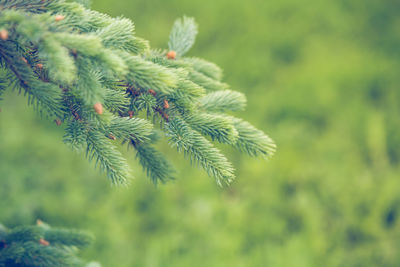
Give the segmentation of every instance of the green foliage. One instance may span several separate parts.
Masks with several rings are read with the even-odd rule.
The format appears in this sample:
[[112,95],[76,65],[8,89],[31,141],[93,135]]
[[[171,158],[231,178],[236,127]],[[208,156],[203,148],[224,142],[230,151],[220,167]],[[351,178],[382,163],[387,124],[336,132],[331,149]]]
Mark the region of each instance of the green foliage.
[[[380,0],[329,1],[307,0],[236,1],[223,0],[183,1],[147,0],[121,1],[95,0],[93,8],[115,16],[123,14],[135,21],[137,35],[146,37],[154,47],[164,47],[173,19],[186,14],[195,17],[201,29],[195,45],[186,55],[211,59],[224,69],[224,81],[245,94],[248,100],[247,109],[231,115],[246,118],[252,124],[274,136],[279,147],[276,156],[268,162],[248,157],[216,144],[234,164],[238,178],[228,187],[218,189],[202,170],[193,168],[161,140],[153,146],[173,162],[178,171],[179,179],[155,188],[140,171],[141,165],[134,159],[135,149],[121,150],[128,159],[136,177],[129,188],[115,188],[78,154],[74,154],[59,141],[64,129],[37,117],[23,99],[7,89],[2,96],[0,118],[0,221],[9,226],[29,224],[38,217],[57,225],[89,229],[97,237],[94,245],[82,251],[82,258],[99,260],[104,266],[160,266],[164,267],[243,266],[311,267],[328,266],[399,266],[400,214],[399,180],[400,142],[399,128],[400,42],[398,19],[399,1]],[[178,65],[178,61],[164,60],[171,65]],[[186,108],[200,109],[188,104]]]
[[235,143],[236,146],[239,150],[243,151],[252,156],[263,156],[267,158],[271,156],[275,151],[275,146],[272,140],[267,136],[265,136],[263,132],[257,129],[249,123],[237,118],[232,118],[234,123],[234,127],[238,133],[238,137]]
[[229,183],[234,177],[233,171],[234,170],[231,164],[220,152],[217,148],[213,147],[211,143],[188,125],[185,121],[177,117],[170,121],[167,126],[169,139],[172,146],[176,146],[179,152],[183,152],[189,157],[191,162],[201,165],[208,173],[211,176],[215,177],[218,184],[222,185],[222,183]]
[[[135,36],[133,22],[123,17],[114,18],[88,9],[86,3],[58,1],[36,3],[25,2],[31,9],[26,8],[23,1],[3,0],[1,6],[0,29],[4,32],[0,41],[0,65],[7,73],[7,79],[1,80],[19,91],[29,95],[29,103],[34,105],[40,113],[60,124],[66,123],[64,142],[78,150],[85,148],[89,160],[93,159],[114,184],[127,184],[130,171],[125,158],[119,151],[114,141],[130,144],[136,149],[139,161],[154,182],[168,180],[172,175],[172,168],[162,156],[148,144],[153,127],[159,121],[161,130],[165,130],[173,145],[177,145],[179,151],[191,155],[190,159],[202,166],[209,175],[215,177],[219,184],[232,182],[234,176],[231,164],[202,134],[222,143],[229,144],[253,156],[260,154],[272,155],[274,151],[265,147],[273,147],[273,141],[253,127],[241,128],[242,134],[237,131],[234,120],[222,114],[206,113],[210,111],[244,110],[245,98],[241,93],[225,90],[228,86],[221,82],[222,71],[214,64],[198,58],[182,58],[194,44],[197,33],[197,26],[192,18],[185,17],[176,21],[172,29],[169,40],[169,49],[177,52],[177,58],[167,56],[165,52],[150,49],[148,42]],[[147,120],[138,118],[143,110],[147,114]],[[204,110],[200,113],[196,112],[199,107]]]
[[201,107],[208,111],[214,111],[223,112],[228,110],[233,111],[241,111],[245,109],[246,104],[246,100],[245,96],[241,93],[227,90],[219,91],[213,92],[208,94],[202,98],[200,100]]
[[168,45],[170,51],[175,51],[180,57],[187,53],[194,44],[196,36],[198,32],[197,26],[193,18],[183,17],[183,19],[179,19],[175,21],[174,25],[171,32]]
[[165,183],[166,181],[174,179],[174,174],[175,176],[176,171],[169,161],[165,157],[164,155],[153,147],[149,145],[145,144],[137,144],[134,142],[131,144],[136,148],[137,152],[136,156],[139,160],[139,162],[142,166],[148,176],[150,177],[154,184],[156,184],[159,182]]
[[185,116],[185,121],[190,124],[193,129],[203,134],[203,135],[210,136],[212,140],[216,140],[222,143],[229,144],[236,144],[238,140],[238,133],[233,124],[233,121],[229,117],[221,115],[216,114],[202,113],[194,114],[189,116]]
[[105,135],[96,131],[90,131],[87,135],[86,139],[87,145],[86,155],[90,161],[94,159],[97,167],[99,165],[101,170],[106,172],[107,175],[112,182],[113,183],[119,185],[125,185],[127,182],[125,177],[129,177],[129,167],[125,159],[122,155],[117,149]]
[[35,226],[22,226],[11,229],[7,229],[2,225],[0,225],[0,266],[17,266],[24,267],[33,266],[37,267],[54,266],[86,266],[82,260],[78,258],[77,253],[79,249],[85,248],[92,243],[93,238],[86,233],[74,230],[58,229],[50,228],[47,224],[41,223]]

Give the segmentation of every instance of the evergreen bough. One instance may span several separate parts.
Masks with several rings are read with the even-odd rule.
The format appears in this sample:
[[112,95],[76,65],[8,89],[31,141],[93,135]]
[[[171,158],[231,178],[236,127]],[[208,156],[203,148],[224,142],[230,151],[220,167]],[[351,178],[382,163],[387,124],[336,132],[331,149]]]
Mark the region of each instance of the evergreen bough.
[[77,257],[78,250],[86,247],[91,244],[93,240],[92,236],[81,231],[51,228],[46,224],[38,220],[37,225],[16,227],[12,229],[8,229],[0,224],[0,267],[8,267],[12,266],[19,267],[36,267],[59,266],[77,266],[96,267],[100,265],[95,262],[87,264]]
[[232,111],[242,111],[246,105],[245,96],[241,93],[230,90],[228,85],[222,81],[222,71],[218,66],[203,59],[185,56],[194,43],[198,27],[192,18],[185,17],[176,21],[172,28],[167,50],[151,49],[147,41],[135,36],[133,22],[123,17],[114,18],[89,9],[87,1],[68,2],[60,0],[0,0],[0,65],[3,70],[0,79],[0,94],[9,88],[27,96],[28,102],[44,117],[54,121],[58,125],[65,125],[64,142],[73,148],[83,152],[103,170],[114,184],[123,185],[129,181],[130,171],[126,160],[117,148],[119,142],[132,146],[140,163],[154,183],[166,181],[174,177],[174,168],[153,145],[164,133],[172,147],[183,153],[192,163],[200,166],[221,185],[230,183],[234,178],[234,167],[214,145],[212,141],[230,145],[252,156],[270,157],[275,152],[275,145],[269,137],[245,121],[227,114]]

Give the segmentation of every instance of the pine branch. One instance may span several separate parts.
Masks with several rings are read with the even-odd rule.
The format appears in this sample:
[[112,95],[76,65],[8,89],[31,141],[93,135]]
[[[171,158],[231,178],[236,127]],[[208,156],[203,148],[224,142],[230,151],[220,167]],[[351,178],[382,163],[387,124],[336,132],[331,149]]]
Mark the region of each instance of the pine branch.
[[211,137],[212,140],[216,140],[219,142],[227,144],[235,144],[238,138],[238,133],[236,129],[233,124],[233,121],[229,117],[217,114],[199,113],[188,116],[184,116],[185,121],[195,130],[207,136]]
[[167,132],[171,146],[175,146],[179,152],[183,152],[185,156],[189,157],[191,163],[199,164],[210,176],[214,177],[219,185],[228,184],[234,179],[234,170],[231,164],[220,152],[217,148],[213,147],[213,145],[198,133],[190,128],[183,120],[178,117],[176,117],[167,124],[166,126],[168,133]]
[[245,109],[246,105],[246,98],[242,93],[228,90],[218,91],[212,92],[201,98],[200,101],[201,107],[208,111],[220,112],[231,111],[241,111]]
[[107,175],[113,184],[120,185],[128,185],[128,177],[130,177],[129,171],[129,167],[125,159],[121,154],[116,148],[115,146],[111,144],[109,139],[97,131],[93,131],[89,131],[87,137],[87,146],[86,155],[90,161],[95,159],[96,166],[99,165],[101,170],[106,172]]
[[126,113],[127,110],[130,104],[130,100],[128,96],[126,94],[126,90],[125,90],[120,87],[115,87],[117,88],[109,89],[105,88],[105,92],[104,103],[105,107],[112,112],[117,114]]
[[129,68],[129,72],[127,76],[127,81],[131,82],[140,88],[158,90],[161,92],[166,93],[171,92],[177,83],[178,78],[174,72],[169,70],[166,68],[152,63],[144,60],[138,56],[134,56],[121,52],[122,57],[124,58]]
[[146,120],[137,118],[126,118],[116,117],[111,120],[110,124],[106,126],[105,131],[106,134],[113,135],[117,139],[125,141],[129,141],[132,139],[138,142],[144,142],[149,140],[149,136],[152,134],[153,126],[151,123]]
[[3,42],[0,41],[2,45],[0,45],[0,66],[8,71],[7,78],[9,86],[18,91],[24,90],[24,94],[28,94],[28,103],[32,105],[39,110],[40,114],[43,114],[43,111],[47,112],[47,115],[52,116],[62,116],[62,112],[60,102],[61,98],[60,89],[52,85],[38,80],[32,70],[24,59],[21,52],[16,45],[9,41]]
[[272,139],[268,137],[265,133],[257,129],[249,123],[240,119],[236,118],[232,118],[235,127],[239,135],[237,141],[235,145],[239,150],[246,153],[251,156],[262,156],[265,158],[269,158],[274,154],[276,150],[276,146]]
[[108,48],[121,49],[131,53],[137,54],[146,53],[149,49],[149,45],[147,41],[140,38],[134,37],[134,27],[132,22],[128,19],[121,18],[116,20],[109,25],[103,28],[99,29],[96,33],[100,38],[104,46]]
[[71,246],[73,246],[81,249],[84,248],[88,247],[93,241],[93,237],[85,232],[76,230],[58,229],[53,229],[51,228],[45,231],[43,236],[45,240],[54,245]]
[[[185,17],[176,21],[172,29],[168,45],[169,51],[150,49],[148,42],[135,35],[133,22],[125,18],[115,18],[89,9],[86,0],[83,5],[77,2],[52,1],[0,0],[0,66],[6,70],[6,86],[28,96],[28,102],[58,125],[66,122],[64,142],[79,151],[85,148],[88,160],[94,159],[114,184],[126,184],[129,177],[129,166],[117,148],[116,143],[128,143],[135,147],[138,160],[152,180],[164,182],[172,177],[173,169],[164,156],[151,145],[154,125],[160,123],[160,127],[169,138],[171,144],[190,158],[193,163],[201,166],[220,183],[230,183],[234,177],[232,164],[206,138],[235,146],[240,150],[253,156],[271,156],[275,148],[270,138],[243,120],[226,115],[225,111],[242,111],[247,102],[243,94],[228,90],[229,86],[222,81],[222,70],[214,64],[203,59],[183,57],[194,44],[197,33],[197,26],[193,19]],[[146,113],[146,119],[139,119],[142,113]],[[4,92],[4,86],[0,87],[0,94]]]
[[39,48],[39,51],[41,59],[46,62],[49,74],[52,80],[59,82],[61,84],[71,84],[76,76],[77,73],[76,66],[73,59],[70,55],[68,49],[62,46],[58,38],[48,37],[42,40],[41,45]]
[[136,156],[139,160],[139,162],[142,166],[148,176],[150,177],[154,184],[156,184],[159,182],[165,183],[169,180],[173,180],[175,175],[176,171],[169,161],[165,157],[163,154],[150,145],[140,144],[132,140],[132,144],[135,148],[137,152]]
[[205,88],[206,90],[211,91],[226,90],[230,87],[226,84],[213,79],[200,72],[194,70],[189,73],[189,76],[190,80],[199,85]]
[[104,98],[106,93],[101,83],[102,78],[102,73],[93,67],[91,61],[85,58],[78,57],[76,61],[78,66],[79,66],[77,76],[78,74],[78,79],[76,83],[76,87],[73,88],[75,93],[89,105],[93,105],[98,102],[104,102]]
[[210,78],[219,81],[223,80],[222,79],[223,73],[221,69],[216,64],[212,63],[200,58],[190,57],[192,58],[184,58],[183,61],[189,63],[192,68],[196,71]]
[[4,10],[8,10],[12,9],[25,11],[35,13],[42,13],[47,11],[47,8],[52,1],[50,0],[30,0],[27,4],[27,0],[0,0],[0,12]]
[[76,255],[77,249],[86,247],[92,243],[94,237],[84,232],[75,230],[57,229],[52,228],[38,220],[38,224],[34,226],[22,226],[9,230],[0,224],[0,266],[33,266],[37,267],[58,266],[82,266],[85,264]]
[[87,133],[88,131],[87,126],[75,119],[69,121],[65,131],[65,134],[63,139],[64,143],[65,143],[75,150],[79,151],[83,149],[85,147],[87,138]]
[[193,45],[195,41],[196,36],[198,32],[197,25],[193,18],[183,17],[183,19],[179,19],[175,21],[174,25],[171,32],[168,45],[170,51],[175,51],[178,55],[182,56],[190,50]]

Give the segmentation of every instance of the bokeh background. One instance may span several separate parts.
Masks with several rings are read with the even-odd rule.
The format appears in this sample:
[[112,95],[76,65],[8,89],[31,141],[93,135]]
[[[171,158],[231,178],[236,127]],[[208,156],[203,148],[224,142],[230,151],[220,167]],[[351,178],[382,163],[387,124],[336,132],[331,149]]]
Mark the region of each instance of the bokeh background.
[[123,15],[134,20],[138,36],[150,40],[152,47],[166,47],[169,31],[175,19],[183,15],[194,16],[201,27],[197,42],[190,54],[216,62],[225,70],[225,81],[248,96],[248,109],[240,115],[269,134],[278,143],[278,152],[271,161],[250,158],[230,150],[224,150],[237,168],[237,180],[229,188],[220,188],[202,171],[192,167],[163,142],[159,146],[175,162],[180,172],[176,181],[154,187],[135,161],[133,151],[126,151],[136,176],[129,188],[112,188],[104,175],[99,174],[84,157],[69,150],[62,142],[63,129],[40,119],[31,107],[27,107],[25,97],[9,92],[0,104],[0,221],[6,225],[33,224],[38,217],[54,226],[88,229],[97,237],[95,244],[82,254],[86,259],[97,260],[106,266],[400,266],[400,15],[400,2],[396,0],[338,0],[334,1],[304,0],[204,0],[200,1],[168,0],[129,0],[123,1],[93,0],[93,8],[114,16]]

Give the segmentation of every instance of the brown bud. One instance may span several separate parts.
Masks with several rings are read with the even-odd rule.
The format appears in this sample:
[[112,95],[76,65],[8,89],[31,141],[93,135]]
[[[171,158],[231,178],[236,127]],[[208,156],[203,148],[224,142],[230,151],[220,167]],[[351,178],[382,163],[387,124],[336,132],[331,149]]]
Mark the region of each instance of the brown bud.
[[43,64],[39,63],[37,63],[36,66],[37,68],[42,69],[43,68]]
[[153,89],[149,89],[148,92],[154,96],[156,96],[156,93]]
[[108,137],[112,140],[116,140],[116,137],[110,133]]
[[44,222],[39,219],[37,219],[36,222],[37,225],[39,226],[43,224],[43,223]]
[[26,58],[22,57],[21,58],[27,65],[28,63],[28,62]]
[[60,126],[62,123],[60,119],[56,119],[55,122],[57,126]]
[[39,241],[40,244],[45,246],[49,246],[51,244],[49,242],[42,238],[40,238]]
[[176,52],[174,51],[169,51],[167,54],[167,58],[170,59],[175,59],[176,57]]
[[62,20],[66,17],[65,16],[61,15],[56,15],[55,18],[56,23],[57,22]]
[[129,118],[133,118],[134,112],[132,111],[128,111]]
[[9,36],[8,31],[4,29],[3,28],[0,32],[0,39],[5,40],[7,40]]
[[79,114],[75,111],[72,112],[72,113],[74,117],[76,120],[80,120],[80,118]]
[[167,109],[170,107],[168,101],[166,100],[164,100],[164,108]]
[[96,113],[100,115],[103,114],[103,107],[101,103],[95,103],[93,107]]

